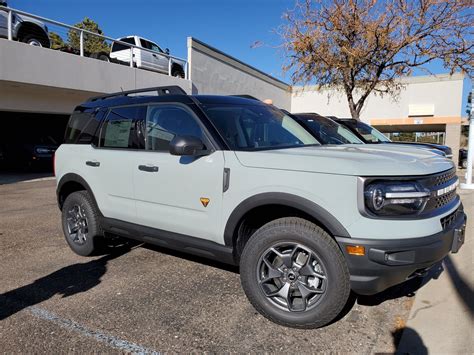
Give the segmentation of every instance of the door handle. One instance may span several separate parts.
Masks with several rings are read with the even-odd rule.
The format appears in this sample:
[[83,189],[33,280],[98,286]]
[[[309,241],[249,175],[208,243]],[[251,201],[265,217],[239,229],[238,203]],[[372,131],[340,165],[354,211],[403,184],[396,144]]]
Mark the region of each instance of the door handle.
[[100,162],[96,161],[86,161],[86,165],[93,167],[98,167],[100,166]]
[[156,54],[152,54],[153,57],[157,58],[157,55]]
[[159,170],[160,169],[156,166],[146,165],[139,165],[138,168],[139,170],[147,172],[158,172]]

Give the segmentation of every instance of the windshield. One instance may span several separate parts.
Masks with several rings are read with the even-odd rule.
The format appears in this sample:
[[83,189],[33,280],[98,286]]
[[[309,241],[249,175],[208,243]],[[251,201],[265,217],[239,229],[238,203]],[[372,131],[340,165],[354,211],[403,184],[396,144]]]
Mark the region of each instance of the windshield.
[[371,126],[361,122],[350,122],[351,126],[360,134],[367,143],[381,143],[390,142],[390,139],[388,138],[379,131]]
[[363,144],[363,141],[358,138],[355,134],[345,127],[337,123],[326,117],[311,115],[296,115],[302,122],[322,144]]
[[318,141],[295,120],[281,111],[271,106],[261,105],[208,104],[202,107],[222,137],[232,150],[259,150],[298,147],[309,145],[321,145]]

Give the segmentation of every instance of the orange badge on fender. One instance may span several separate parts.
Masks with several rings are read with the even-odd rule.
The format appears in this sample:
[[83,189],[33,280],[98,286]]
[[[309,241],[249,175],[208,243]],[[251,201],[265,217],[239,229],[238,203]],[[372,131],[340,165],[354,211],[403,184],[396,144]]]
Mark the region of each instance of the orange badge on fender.
[[207,207],[210,201],[210,199],[208,198],[201,197],[200,200],[203,206],[206,207]]

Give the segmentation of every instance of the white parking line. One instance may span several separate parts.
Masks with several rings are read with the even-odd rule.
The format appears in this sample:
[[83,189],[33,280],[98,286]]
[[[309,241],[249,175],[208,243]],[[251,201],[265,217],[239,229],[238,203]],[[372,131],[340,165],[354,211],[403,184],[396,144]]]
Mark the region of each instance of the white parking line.
[[85,336],[93,338],[98,341],[106,344],[117,349],[128,353],[139,354],[161,354],[158,352],[144,347],[137,344],[108,335],[99,331],[89,329],[86,327],[74,321],[60,317],[57,315],[51,312],[35,306],[32,306],[25,309],[34,316],[43,320],[49,321],[61,327],[78,333]]

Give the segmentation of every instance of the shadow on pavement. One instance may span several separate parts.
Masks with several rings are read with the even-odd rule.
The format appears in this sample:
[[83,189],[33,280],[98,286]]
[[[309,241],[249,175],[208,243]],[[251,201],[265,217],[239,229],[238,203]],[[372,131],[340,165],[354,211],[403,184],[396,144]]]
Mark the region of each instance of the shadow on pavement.
[[474,318],[474,291],[470,286],[459,273],[457,269],[452,260],[450,254],[444,259],[444,264],[447,271],[450,279],[459,297],[469,311],[471,318]]
[[55,295],[62,295],[63,297],[69,297],[78,293],[85,292],[100,284],[102,276],[106,273],[108,262],[125,254],[131,249],[128,245],[121,245],[102,257],[85,263],[78,263],[60,269],[29,284],[7,292],[0,295],[0,321],[5,319],[26,308],[37,304],[49,299]]
[[393,342],[396,349],[395,354],[409,354],[426,355],[428,354],[428,350],[418,332],[411,328],[407,327],[398,329],[394,332],[392,332]]
[[49,171],[35,172],[10,172],[0,171],[0,185],[17,183],[20,182],[29,181],[37,179],[48,178],[54,177],[54,173]]

